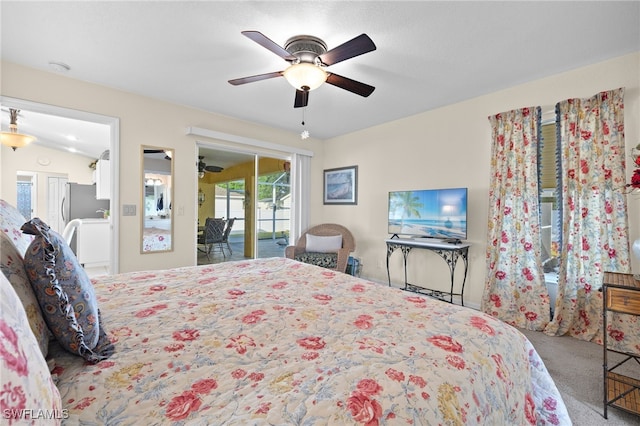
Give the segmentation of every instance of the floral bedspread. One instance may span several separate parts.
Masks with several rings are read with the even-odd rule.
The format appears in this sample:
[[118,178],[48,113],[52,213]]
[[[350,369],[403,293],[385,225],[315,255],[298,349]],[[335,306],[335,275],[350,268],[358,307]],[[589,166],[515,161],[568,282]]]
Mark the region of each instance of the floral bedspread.
[[138,272],[99,278],[95,283],[104,325],[117,350],[112,357],[93,366],[53,346],[58,389],[70,416],[65,424],[198,424],[237,425],[259,424],[296,425],[486,424],[490,425],[571,424],[564,404],[543,363],[529,341],[519,331],[483,313],[284,258],[271,258],[158,271]]
[[171,234],[170,230],[153,227],[151,228],[145,228],[143,235],[143,251],[163,251],[171,249]]

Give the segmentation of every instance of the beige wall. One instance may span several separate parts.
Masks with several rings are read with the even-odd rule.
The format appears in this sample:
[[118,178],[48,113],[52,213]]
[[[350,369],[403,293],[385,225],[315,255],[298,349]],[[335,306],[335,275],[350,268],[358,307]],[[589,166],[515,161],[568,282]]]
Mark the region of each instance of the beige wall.
[[[640,54],[634,54],[525,84],[344,136],[325,141],[325,168],[359,165],[359,181],[358,206],[323,206],[323,221],[342,223],[354,232],[357,242],[356,255],[362,259],[364,276],[380,282],[387,282],[386,268],[387,208],[388,191],[456,187],[469,187],[468,221],[469,231],[468,241],[473,244],[470,250],[470,262],[465,299],[472,305],[479,306],[485,282],[485,259],[487,227],[489,171],[491,146],[488,116],[501,112],[525,106],[543,106],[543,111],[552,110],[555,103],[565,99],[589,97],[601,91],[625,87],[625,115],[627,150],[640,142],[639,120],[640,114]],[[409,281],[439,288],[448,280],[448,270],[444,261],[432,253],[415,251],[410,253]],[[640,197],[630,198],[629,214],[632,240],[640,236]],[[397,251],[391,258],[392,281],[397,285],[403,282],[401,256]],[[456,273],[462,274],[462,263]],[[634,271],[640,270],[640,265],[636,263]]]
[[14,205],[17,199],[16,176],[18,172],[35,173],[38,196],[32,217],[39,217],[47,222],[47,193],[48,177],[52,176],[59,177],[67,177],[69,182],[74,182],[84,184],[93,184],[93,171],[89,166],[92,160],[86,157],[57,150],[33,145],[26,149],[19,149],[14,151],[9,147],[0,145],[2,164],[0,175],[0,193],[2,198]]
[[[119,118],[120,125],[119,180],[120,205],[117,209],[119,217],[119,260],[120,272],[192,265],[196,263],[197,178],[195,165],[197,160],[196,137],[186,135],[186,128],[192,126],[293,147],[300,148],[316,152],[312,160],[312,175],[322,175],[322,143],[312,138],[302,141],[299,135],[198,110],[168,103],[54,74],[3,62],[1,66],[1,95],[10,97]],[[174,207],[175,211],[174,252],[140,254],[141,170],[141,145],[150,145],[175,149],[174,165],[175,175]],[[136,204],[138,216],[121,216],[122,204]],[[311,210],[311,221],[317,222],[321,221],[318,208]],[[3,150],[1,161],[3,165],[7,156]]]
[[[469,242],[473,244],[466,291],[468,305],[479,306],[484,284],[490,151],[490,131],[487,116],[525,106],[541,105],[546,112],[557,102],[572,97],[588,97],[600,91],[625,87],[625,117],[628,150],[640,142],[640,54],[633,54],[529,83],[326,141],[300,140],[299,135],[175,105],[9,64],[2,63],[2,95],[91,112],[120,118],[120,204],[140,204],[140,188],[130,183],[140,181],[140,145],[149,144],[176,149],[175,207],[183,208],[183,215],[176,215],[176,245],[173,253],[139,255],[140,217],[120,217],[120,270],[125,271],[188,265],[194,264],[197,180],[194,172],[196,153],[195,138],[185,135],[185,127],[192,126],[313,150],[310,225],[324,222],[338,222],[352,229],[357,242],[356,255],[363,260],[363,277],[386,283],[386,253],[384,241],[387,237],[387,192],[393,190],[450,187],[469,187]],[[359,165],[358,206],[322,205],[322,169]],[[445,263],[431,253],[411,252],[410,281],[439,286],[448,279]],[[631,199],[629,211],[632,239],[640,238],[640,198]],[[392,280],[397,285],[402,280],[400,253],[391,258]]]

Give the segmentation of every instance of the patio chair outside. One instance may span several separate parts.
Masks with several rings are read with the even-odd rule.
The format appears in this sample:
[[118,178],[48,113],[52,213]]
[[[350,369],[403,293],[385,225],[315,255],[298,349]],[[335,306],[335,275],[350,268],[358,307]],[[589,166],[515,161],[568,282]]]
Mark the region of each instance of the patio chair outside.
[[[203,232],[198,236],[198,245],[205,247],[202,249],[198,246],[198,250],[205,253],[210,261],[211,260],[210,256],[212,251],[216,245],[220,245],[223,239],[226,221],[224,219],[214,218],[207,218],[205,222],[205,227]],[[223,255],[224,257],[224,250]]]

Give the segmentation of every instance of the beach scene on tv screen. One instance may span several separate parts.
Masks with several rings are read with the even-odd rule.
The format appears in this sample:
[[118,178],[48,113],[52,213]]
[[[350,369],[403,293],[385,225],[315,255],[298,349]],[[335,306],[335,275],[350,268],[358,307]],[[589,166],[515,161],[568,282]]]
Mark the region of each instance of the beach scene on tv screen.
[[389,234],[442,238],[467,239],[467,192],[465,187],[452,189],[405,191],[395,191],[389,193]]

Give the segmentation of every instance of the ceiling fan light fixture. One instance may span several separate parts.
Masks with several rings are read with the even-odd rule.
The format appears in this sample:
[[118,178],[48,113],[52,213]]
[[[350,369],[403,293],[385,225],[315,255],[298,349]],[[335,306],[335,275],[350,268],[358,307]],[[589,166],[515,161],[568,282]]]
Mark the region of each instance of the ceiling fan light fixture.
[[15,109],[9,109],[10,117],[10,123],[8,132],[1,132],[1,143],[4,145],[10,146],[14,151],[18,148],[24,147],[37,139],[34,136],[18,133],[17,124],[17,117],[19,110]]
[[297,90],[314,90],[323,84],[327,80],[328,74],[322,67],[309,63],[303,62],[301,63],[293,64],[284,71],[283,74],[287,81]]

